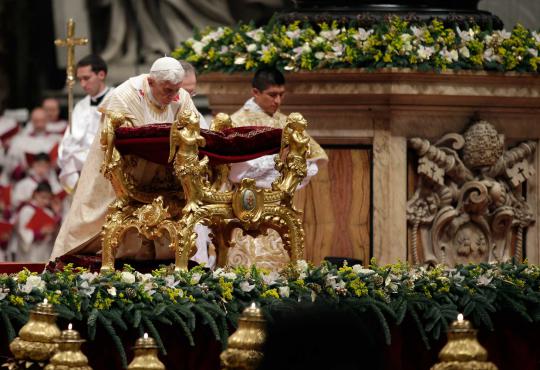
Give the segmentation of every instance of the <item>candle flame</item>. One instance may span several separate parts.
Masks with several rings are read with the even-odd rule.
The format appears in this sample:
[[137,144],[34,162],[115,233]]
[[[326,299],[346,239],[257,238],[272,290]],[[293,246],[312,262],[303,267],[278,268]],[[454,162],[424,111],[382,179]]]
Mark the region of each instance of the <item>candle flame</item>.
[[43,302],[44,304],[48,304],[48,299],[46,298],[44,298]]
[[148,339],[148,333],[144,333],[143,337],[144,339]]
[[68,326],[68,330],[72,330],[72,323],[69,323]]
[[255,302],[252,302],[250,308],[254,309],[258,307],[257,306]]
[[464,318],[463,314],[459,313],[457,318],[458,322],[462,322],[464,319]]

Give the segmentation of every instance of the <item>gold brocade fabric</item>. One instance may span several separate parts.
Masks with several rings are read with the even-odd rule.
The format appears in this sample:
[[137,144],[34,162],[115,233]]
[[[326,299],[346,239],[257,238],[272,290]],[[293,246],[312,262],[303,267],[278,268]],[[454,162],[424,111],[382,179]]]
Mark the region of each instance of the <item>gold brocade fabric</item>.
[[[101,174],[100,169],[105,155],[100,146],[100,136],[98,133],[91,147],[85,164],[83,168],[77,189],[73,197],[73,202],[56,240],[50,260],[65,254],[91,254],[98,253],[101,249],[100,231],[106,219],[107,207],[117,198],[110,182]],[[170,104],[161,112],[156,111],[145,98],[149,90],[145,74],[130,79],[115,89],[101,105],[105,109],[130,115],[134,126],[141,126],[145,124],[156,123],[172,122],[179,110],[189,109],[197,111],[188,93],[180,88],[178,99]],[[164,174],[162,166],[139,159],[129,172],[140,185],[162,181]],[[139,256],[138,252],[145,253],[141,245],[143,240],[135,233],[127,232],[125,242],[118,248],[117,257],[144,259],[149,253]],[[154,258],[171,258],[173,253],[166,248],[166,243],[156,243],[156,250],[149,254]]]

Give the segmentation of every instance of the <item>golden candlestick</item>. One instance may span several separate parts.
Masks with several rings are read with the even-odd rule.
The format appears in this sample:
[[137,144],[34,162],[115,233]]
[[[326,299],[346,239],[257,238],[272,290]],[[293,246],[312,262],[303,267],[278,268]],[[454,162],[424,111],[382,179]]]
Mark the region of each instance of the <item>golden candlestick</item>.
[[222,366],[224,370],[242,369],[247,370],[252,370],[257,369],[263,358],[262,348],[266,338],[265,325],[265,320],[261,310],[253,302],[252,305],[244,310],[239,320],[238,329],[228,338],[228,348],[220,356]]
[[134,349],[135,354],[133,360],[128,366],[128,370],[165,370],[165,365],[159,360],[158,355],[158,347],[154,339],[150,337],[145,333],[143,337],[138,339],[135,344]]
[[21,359],[35,361],[45,361],[49,359],[57,349],[57,345],[55,341],[61,334],[59,329],[56,324],[56,318],[57,314],[55,313],[52,305],[45,299],[43,303],[39,303],[34,309],[30,311],[29,321],[23,326],[19,332],[19,336],[10,343],[9,347],[16,359]]
[[75,22],[70,18],[67,23],[67,35],[66,39],[59,39],[55,40],[55,45],[58,47],[66,47],[67,49],[66,83],[68,90],[68,119],[69,129],[71,133],[73,104],[73,87],[75,83],[75,46],[81,46],[88,43],[88,38],[78,38],[74,37],[75,31]]
[[88,359],[82,352],[80,348],[81,344],[85,342],[85,340],[80,338],[80,336],[78,332],[72,329],[72,324],[70,323],[67,330],[62,331],[60,338],[56,339],[58,346],[56,353],[51,358],[48,365],[43,370],[93,370],[88,364]]
[[479,343],[476,336],[477,330],[474,329],[469,321],[463,319],[463,315],[459,313],[458,319],[451,324],[448,333],[448,341],[439,354],[440,362],[434,365],[430,370],[497,370],[497,367],[492,363],[487,361],[487,352]]

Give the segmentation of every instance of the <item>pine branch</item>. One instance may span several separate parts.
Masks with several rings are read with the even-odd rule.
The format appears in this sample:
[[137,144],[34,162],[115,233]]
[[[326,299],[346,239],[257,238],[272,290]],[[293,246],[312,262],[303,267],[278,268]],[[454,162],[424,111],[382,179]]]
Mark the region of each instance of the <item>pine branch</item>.
[[205,309],[198,305],[194,305],[193,308],[195,312],[202,316],[203,320],[203,323],[207,323],[210,327],[211,330],[214,335],[215,339],[219,341],[220,339],[220,334],[215,320],[214,319]]
[[187,323],[183,320],[181,316],[176,313],[173,307],[168,307],[167,310],[169,314],[177,324],[181,327],[189,342],[191,346],[195,345],[193,336],[190,329],[189,328]]
[[4,310],[0,311],[0,312],[4,326],[6,330],[6,334],[9,342],[10,342],[16,337],[16,333],[14,329],[10,319],[7,313]]
[[127,367],[127,358],[122,342],[110,320],[100,313],[99,313],[97,317],[97,321],[101,324],[112,340],[117,350],[120,357],[123,369]]
[[161,338],[158,331],[148,316],[144,315],[142,317],[142,321],[144,325],[148,330],[149,331],[156,342],[160,350],[163,355],[167,355],[167,352],[165,348]]

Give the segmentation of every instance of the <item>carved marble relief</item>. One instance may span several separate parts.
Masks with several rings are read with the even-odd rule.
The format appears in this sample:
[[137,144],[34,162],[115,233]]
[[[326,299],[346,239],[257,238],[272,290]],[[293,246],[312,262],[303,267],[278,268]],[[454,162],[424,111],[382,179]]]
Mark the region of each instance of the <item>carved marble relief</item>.
[[532,141],[523,142],[511,149],[505,150],[504,139],[491,124],[485,121],[476,121],[463,134],[449,133],[433,144],[423,138],[411,138],[408,145],[419,155],[417,170],[419,178],[414,194],[407,202],[407,218],[409,226],[412,263],[443,263],[451,266],[462,263],[494,262],[507,260],[513,257],[522,260],[524,231],[534,222],[534,216],[522,194],[528,180],[534,173],[532,157],[537,145]]

